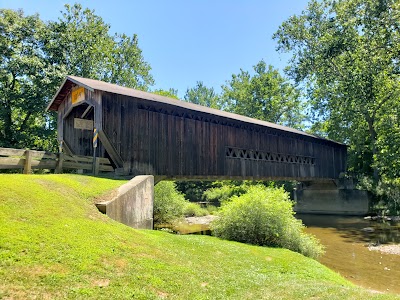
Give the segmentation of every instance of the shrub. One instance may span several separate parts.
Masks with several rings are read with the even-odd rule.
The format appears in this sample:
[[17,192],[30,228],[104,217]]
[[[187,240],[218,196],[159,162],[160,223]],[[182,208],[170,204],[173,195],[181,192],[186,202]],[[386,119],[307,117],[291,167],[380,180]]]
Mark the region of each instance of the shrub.
[[316,258],[323,253],[323,248],[316,238],[303,232],[304,225],[294,217],[293,204],[289,199],[288,194],[281,188],[266,187],[261,185],[249,186],[247,193],[240,196],[235,196],[223,204],[219,213],[220,217],[211,224],[214,235],[224,239],[263,246],[280,247],[286,248],[303,254],[312,258]]
[[155,185],[154,206],[153,211],[154,224],[164,224],[173,222],[176,219],[183,217],[183,211],[185,207],[187,202],[182,194],[177,191],[176,188],[175,183],[171,181],[162,181]]
[[208,214],[212,215],[217,213],[218,209],[219,208],[213,205],[207,205],[206,209],[208,212]]
[[185,207],[184,210],[184,215],[185,217],[202,216],[208,215],[208,210],[201,207],[200,206],[199,204],[195,203],[188,202]]
[[372,198],[370,210],[379,214],[384,215],[400,215],[400,178],[392,179],[382,178],[377,182],[371,178],[367,177],[360,177],[358,183],[357,188],[364,189],[368,191],[372,194]]
[[203,200],[209,202],[219,202],[221,203],[229,199],[233,196],[237,196],[241,195],[247,191],[248,185],[246,182],[224,181],[218,181],[213,184],[215,187],[210,188],[203,193]]

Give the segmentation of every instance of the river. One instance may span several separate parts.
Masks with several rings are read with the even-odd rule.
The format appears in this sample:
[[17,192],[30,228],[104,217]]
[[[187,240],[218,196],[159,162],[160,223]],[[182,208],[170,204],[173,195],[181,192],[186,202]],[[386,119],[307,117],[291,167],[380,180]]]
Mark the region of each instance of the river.
[[325,215],[297,215],[307,227],[306,231],[316,236],[326,248],[326,253],[318,260],[323,264],[340,274],[355,284],[372,290],[400,294],[400,255],[390,254],[384,254],[378,251],[373,251],[369,250],[368,245],[400,243],[400,224],[380,223],[359,217],[349,217]]

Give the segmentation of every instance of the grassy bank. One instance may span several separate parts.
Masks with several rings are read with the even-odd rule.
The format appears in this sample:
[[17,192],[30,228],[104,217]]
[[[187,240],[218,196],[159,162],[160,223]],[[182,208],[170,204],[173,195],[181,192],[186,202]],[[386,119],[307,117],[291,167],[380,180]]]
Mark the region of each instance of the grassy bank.
[[386,299],[394,299],[394,296],[377,294],[358,288],[317,262],[287,250],[266,248],[225,241],[206,236],[180,236],[157,231],[138,231],[115,222],[100,214],[91,202],[93,198],[123,183],[122,181],[75,175],[0,175],[0,299],[173,299]]

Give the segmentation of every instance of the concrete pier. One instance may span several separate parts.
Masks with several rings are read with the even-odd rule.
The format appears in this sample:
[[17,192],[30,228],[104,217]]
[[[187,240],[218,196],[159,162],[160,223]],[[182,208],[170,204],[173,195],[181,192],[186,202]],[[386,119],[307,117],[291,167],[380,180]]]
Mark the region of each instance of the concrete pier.
[[294,210],[299,213],[329,214],[352,215],[364,215],[368,213],[369,204],[369,200],[367,191],[359,190],[355,189],[349,180],[339,180],[335,181],[323,181],[302,183],[294,192],[294,199],[296,202]]

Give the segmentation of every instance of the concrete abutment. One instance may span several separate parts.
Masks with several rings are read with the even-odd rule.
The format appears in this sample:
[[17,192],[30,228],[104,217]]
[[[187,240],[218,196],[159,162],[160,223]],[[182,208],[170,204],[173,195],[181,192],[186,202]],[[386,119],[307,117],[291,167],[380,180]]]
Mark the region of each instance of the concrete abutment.
[[118,188],[116,195],[109,201],[98,203],[96,205],[100,211],[104,213],[109,217],[128,226],[139,229],[153,229],[153,214],[154,192],[154,177],[150,175],[144,175],[140,176],[136,176],[127,183]]

